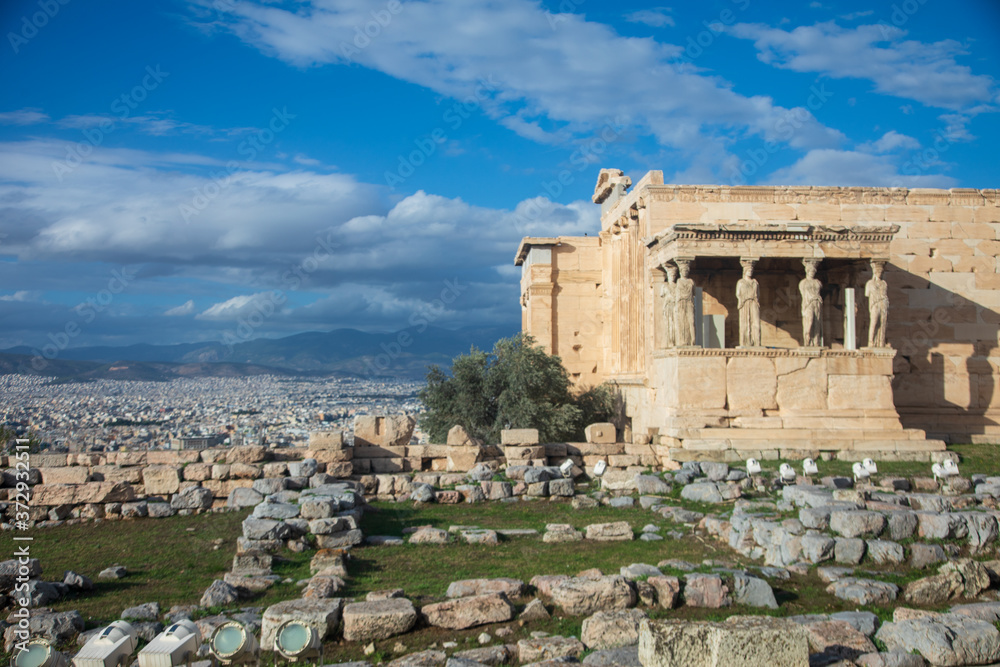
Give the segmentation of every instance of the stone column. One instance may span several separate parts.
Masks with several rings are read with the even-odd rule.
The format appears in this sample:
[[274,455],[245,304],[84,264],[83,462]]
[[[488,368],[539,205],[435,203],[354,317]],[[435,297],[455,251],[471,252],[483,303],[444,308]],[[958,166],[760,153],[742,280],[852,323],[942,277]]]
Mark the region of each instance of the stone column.
[[741,265],[743,269],[743,277],[737,282],[737,300],[739,319],[739,347],[756,347],[761,345],[761,325],[760,318],[759,285],[757,280],[752,277],[753,272],[757,259],[741,258]]
[[887,348],[886,337],[887,318],[889,304],[886,281],[882,279],[883,271],[887,260],[879,259],[871,259],[873,276],[865,285],[865,295],[868,301],[870,321],[869,330],[868,346],[874,348]]
[[675,262],[678,268],[679,276],[675,288],[675,309],[674,323],[675,345],[680,347],[696,345],[695,298],[695,288],[693,280],[689,278],[690,268],[693,258],[676,258]]
[[856,334],[856,313],[855,288],[845,288],[844,293],[844,348],[847,350],[853,350],[857,349]]
[[801,309],[803,332],[803,347],[822,347],[822,309],[821,282],[815,278],[821,259],[806,258],[802,260],[807,276],[798,284],[801,298]]

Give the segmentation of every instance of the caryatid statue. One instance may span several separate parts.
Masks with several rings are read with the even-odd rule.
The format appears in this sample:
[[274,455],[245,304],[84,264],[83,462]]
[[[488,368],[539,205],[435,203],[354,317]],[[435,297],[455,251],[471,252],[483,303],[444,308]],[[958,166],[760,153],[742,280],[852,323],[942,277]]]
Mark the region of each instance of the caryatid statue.
[[689,278],[691,259],[675,259],[680,274],[674,288],[675,307],[674,314],[674,344],[679,347],[696,345],[695,325],[694,290],[695,286],[693,280]]
[[806,278],[799,282],[799,289],[801,297],[801,308],[803,331],[803,347],[820,347],[822,338],[821,315],[822,311],[821,282],[815,278],[820,259],[803,259],[806,274]]
[[751,259],[742,259],[743,277],[737,282],[737,298],[739,317],[739,346],[744,347],[755,347],[761,345],[761,325],[760,318],[759,285],[757,280],[752,277],[753,271],[756,261]]
[[878,348],[886,347],[886,332],[889,301],[888,296],[888,286],[886,281],[882,279],[885,260],[871,260],[873,276],[865,285],[865,295],[868,300],[870,318],[869,331],[869,347]]
[[662,268],[666,278],[660,289],[663,311],[663,347],[672,347],[676,344],[675,339],[675,297],[678,268],[672,264],[664,264]]

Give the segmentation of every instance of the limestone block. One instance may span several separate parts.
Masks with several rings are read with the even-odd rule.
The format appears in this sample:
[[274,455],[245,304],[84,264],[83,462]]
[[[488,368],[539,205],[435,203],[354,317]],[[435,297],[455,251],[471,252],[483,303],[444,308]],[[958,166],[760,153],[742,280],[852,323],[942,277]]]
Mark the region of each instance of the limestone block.
[[77,485],[89,482],[89,468],[80,466],[67,467],[39,468],[43,484],[72,484]]
[[154,465],[143,468],[143,484],[146,495],[164,495],[178,493],[180,486],[180,473],[178,467],[165,465]]
[[193,463],[183,468],[182,474],[185,481],[203,481],[212,478],[212,465],[207,463]]
[[676,398],[677,406],[683,408],[722,409],[726,407],[727,384],[726,379],[726,359],[722,357],[679,357],[677,361]]
[[504,456],[509,465],[515,465],[532,460],[539,459],[546,459],[546,454],[545,447],[541,445],[533,446],[507,446],[503,447]]
[[237,463],[252,464],[257,463],[261,463],[268,460],[270,453],[266,447],[255,445],[244,445],[230,448],[227,453],[226,462],[230,464]]
[[356,445],[354,448],[354,457],[361,459],[392,458],[402,458],[406,456],[408,447],[402,446]]
[[116,465],[103,465],[91,467],[91,477],[92,481],[101,481],[114,483],[121,482],[125,482],[138,485],[142,483],[142,470],[137,467],[120,467]]
[[610,423],[595,423],[587,426],[585,430],[586,439],[588,443],[601,444],[608,444],[616,442],[616,430],[614,424]]
[[465,451],[451,453],[447,458],[447,464],[446,471],[453,472],[459,471],[463,472],[471,470],[479,460],[479,450],[477,446],[476,448],[471,448]]
[[416,624],[418,614],[411,601],[404,598],[391,598],[380,600],[353,603],[346,605],[343,612],[344,626],[344,638],[349,641],[368,641],[385,639],[407,632]]
[[728,360],[726,372],[728,408],[732,411],[764,410],[777,408],[776,397],[777,380],[773,360],[765,357],[735,357]]
[[387,474],[404,472],[404,458],[374,458],[369,460],[370,470],[376,474]]
[[777,665],[792,667],[807,667],[809,663],[809,645],[807,630],[794,622],[777,618],[732,616],[723,623],[676,621],[642,621],[639,635],[639,656],[643,667],[729,667],[735,665],[746,667],[770,667]]
[[424,606],[421,611],[430,625],[454,630],[467,628],[490,623],[499,623],[511,620],[514,616],[514,607],[504,594],[486,594],[454,599],[439,603]]
[[454,425],[449,431],[447,437],[447,445],[452,446],[470,446],[476,444],[474,440],[469,435],[462,425]]
[[537,429],[504,429],[501,433],[501,445],[535,445],[539,443],[539,435]]
[[828,386],[829,393],[828,404],[830,409],[854,409],[861,410],[890,409],[894,407],[891,383],[889,377],[880,375],[856,376],[838,375],[829,375]]
[[355,447],[364,446],[404,446],[410,443],[416,423],[415,417],[408,415],[390,415],[384,416],[360,415],[355,417],[354,424],[354,441]]
[[306,453],[309,458],[313,458],[321,465],[351,461],[354,456],[354,447],[349,447],[337,450],[332,449],[326,450],[310,450]]
[[339,430],[331,430],[329,431],[314,431],[310,433],[308,445],[311,450],[339,450],[344,448],[343,432]]
[[315,628],[322,639],[333,633],[339,623],[340,619],[343,600],[337,598],[317,600],[289,600],[272,605],[265,610],[262,620],[260,646],[266,650],[270,650],[274,645],[276,631],[281,624],[288,620],[297,620]]
[[151,450],[146,453],[146,459],[148,464],[168,465],[181,465],[187,463],[194,463],[200,461],[200,451],[186,450]]

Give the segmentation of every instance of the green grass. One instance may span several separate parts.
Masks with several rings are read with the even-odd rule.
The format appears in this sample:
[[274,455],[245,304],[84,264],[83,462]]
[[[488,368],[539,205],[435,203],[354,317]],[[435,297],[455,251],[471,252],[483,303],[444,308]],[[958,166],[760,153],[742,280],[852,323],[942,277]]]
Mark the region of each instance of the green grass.
[[[990,475],[1000,475],[1000,457],[997,457],[997,446],[984,444],[964,444],[962,445],[949,445],[948,450],[959,454],[963,475],[967,476],[974,472]],[[879,471],[877,477],[881,476],[932,477],[930,462],[894,461],[880,461],[875,456]],[[820,476],[839,476],[852,477],[852,462],[835,460],[827,461],[817,460]],[[783,460],[776,461],[760,461],[763,469],[776,472]],[[801,472],[801,461],[788,461],[797,472]],[[742,464],[731,464],[731,467],[742,467]]]

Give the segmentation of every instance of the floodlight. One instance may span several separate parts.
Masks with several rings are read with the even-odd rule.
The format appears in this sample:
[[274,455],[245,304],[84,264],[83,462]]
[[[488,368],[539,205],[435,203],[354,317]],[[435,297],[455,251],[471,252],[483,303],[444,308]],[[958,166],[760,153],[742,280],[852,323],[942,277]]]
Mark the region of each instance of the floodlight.
[[803,473],[808,476],[818,474],[818,467],[814,459],[810,458],[806,458],[803,462]]
[[953,460],[947,459],[941,463],[936,463],[932,465],[932,472],[935,479],[944,479],[959,475],[959,470],[957,465]]
[[747,474],[751,476],[760,474],[762,469],[760,464],[758,460],[754,458],[748,458],[746,462],[746,466]]
[[865,458],[862,462],[862,464],[869,474],[875,474],[878,472],[877,465],[873,459],[869,458]]
[[594,475],[599,477],[603,475],[607,468],[607,461],[601,460],[595,464],[594,469]]
[[574,462],[570,459],[566,459],[559,467],[561,472],[564,478],[568,478],[572,476],[572,471],[574,467]]
[[53,649],[49,641],[42,638],[36,638],[29,641],[23,650],[16,650],[10,661],[10,667],[64,667],[68,666],[68,661],[62,653]]
[[217,627],[210,638],[209,649],[214,659],[223,665],[233,665],[254,664],[258,662],[260,647],[258,642],[252,633],[241,623],[234,621],[229,621]]
[[779,468],[779,474],[781,482],[788,484],[790,484],[794,482],[796,478],[795,470],[787,463],[782,463]]
[[276,631],[273,650],[290,662],[297,662],[311,658],[316,658],[318,664],[322,664],[321,654],[322,650],[321,638],[315,628],[298,620],[288,620],[281,624]]
[[130,657],[137,647],[137,634],[133,628],[127,621],[118,620],[113,622],[88,641],[72,660],[74,667],[123,667],[128,664]]
[[186,664],[190,665],[197,655],[198,650],[201,644],[201,634],[194,622],[185,619],[171,625],[163,632],[156,637],[138,653],[139,667],[175,667]]
[[864,480],[868,479],[871,473],[869,471],[862,462],[857,462],[852,465],[852,470],[854,477],[854,481],[857,482],[860,480]]

